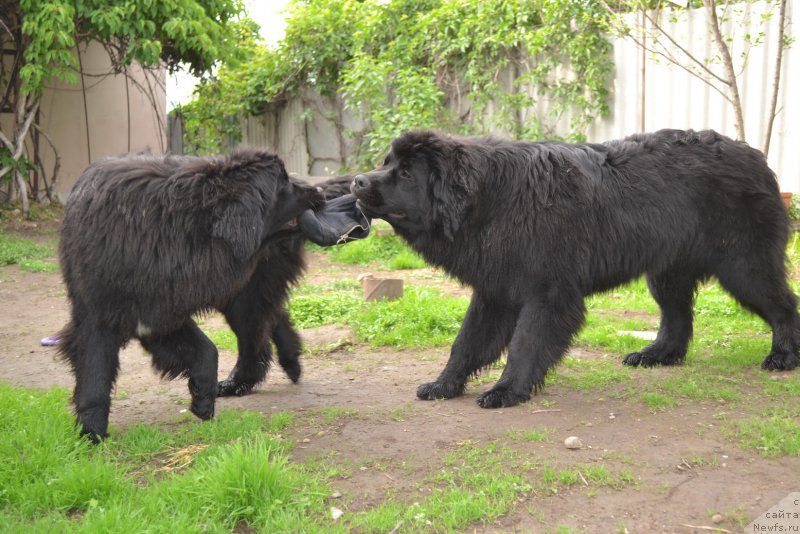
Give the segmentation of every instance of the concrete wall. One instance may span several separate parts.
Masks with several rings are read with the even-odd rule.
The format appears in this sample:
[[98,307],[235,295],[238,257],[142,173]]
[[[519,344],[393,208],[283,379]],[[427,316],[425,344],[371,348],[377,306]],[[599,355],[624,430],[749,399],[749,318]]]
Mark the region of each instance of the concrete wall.
[[[588,140],[596,142],[622,137],[640,131],[652,131],[663,128],[700,129],[711,128],[735,138],[732,107],[715,91],[680,68],[650,54],[644,55],[632,40],[618,39],[614,43],[615,76],[611,88],[610,115],[593,123],[587,133]],[[344,134],[362,130],[359,119],[343,108],[340,99],[318,97],[307,91],[286,105],[270,111],[267,116],[244,118],[244,143],[270,147],[283,156],[291,173],[319,175],[336,174],[352,152],[354,142]],[[755,23],[725,30],[740,42],[743,33],[765,31],[765,43],[752,49],[745,65],[740,58],[741,48],[733,50],[734,59],[739,65],[739,86],[745,114],[746,139],[752,145],[761,148],[771,90],[776,48],[777,12],[763,27]],[[778,103],[779,113],[775,121],[769,159],[784,190],[800,193],[800,98],[800,40],[784,53],[782,87]],[[704,57],[709,57],[712,46],[703,10],[693,10],[684,21],[664,24],[670,33],[690,43],[690,50]],[[523,113],[523,118],[547,115],[547,101],[537,97],[537,105]],[[750,5],[752,20],[757,21],[765,8],[763,2]],[[800,0],[788,0],[788,17],[800,13]],[[565,134],[570,119],[565,115],[556,126],[556,133]],[[800,34],[798,25],[789,24],[788,35],[796,39]],[[504,85],[511,86],[510,72],[503,72],[499,77]],[[641,99],[644,93],[645,105],[642,110]],[[495,128],[490,133],[504,135]],[[645,78],[641,73],[645,62]]]
[[[151,150],[157,154],[166,150],[166,96],[164,86],[165,71],[147,72],[136,66],[130,67],[131,82],[124,75],[111,75],[111,63],[105,50],[98,43],[92,43],[77,50],[84,73],[76,85],[54,80],[47,84],[42,99],[40,124],[57,146],[61,159],[61,167],[55,190],[61,200],[65,200],[75,181],[90,162],[108,155],[131,151]],[[42,138],[40,144],[46,170],[49,177],[54,163],[54,154]]]

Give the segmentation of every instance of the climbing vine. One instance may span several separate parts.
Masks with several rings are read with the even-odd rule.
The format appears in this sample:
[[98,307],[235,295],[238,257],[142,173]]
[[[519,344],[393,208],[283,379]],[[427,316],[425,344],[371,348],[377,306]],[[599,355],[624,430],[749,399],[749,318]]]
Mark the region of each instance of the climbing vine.
[[[185,68],[198,75],[208,72],[218,61],[235,57],[239,29],[244,10],[242,0],[120,0],[113,2],[97,0],[0,0],[0,48],[5,54],[0,66],[0,109],[13,111],[10,126],[0,133],[0,177],[5,179],[27,213],[30,169],[41,167],[39,154],[31,154],[27,142],[31,131],[36,130],[51,144],[58,163],[58,149],[37,123],[40,100],[46,84],[54,78],[73,83],[77,82],[81,71],[80,57],[75,48],[91,41],[100,43],[109,54],[112,66],[110,74],[127,74],[127,68],[135,62],[155,75],[165,66],[171,70]],[[57,162],[46,193],[49,197],[58,169]]]
[[498,130],[521,140],[547,137],[582,138],[587,124],[607,111],[608,82],[613,69],[610,43],[604,36],[607,12],[594,0],[296,0],[291,3],[285,38],[273,49],[254,42],[248,61],[222,67],[215,80],[201,87],[186,114],[218,138],[237,134],[235,124],[218,118],[235,113],[256,113],[297,94],[304,86],[325,95],[340,95],[346,106],[356,111],[365,122],[363,131],[346,133],[357,140],[353,165],[375,164],[398,132],[414,128],[436,128],[464,134],[480,134]]

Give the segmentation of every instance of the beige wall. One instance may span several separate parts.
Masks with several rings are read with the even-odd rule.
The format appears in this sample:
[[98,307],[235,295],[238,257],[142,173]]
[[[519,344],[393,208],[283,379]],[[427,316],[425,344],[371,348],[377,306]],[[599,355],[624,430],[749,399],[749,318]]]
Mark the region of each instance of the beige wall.
[[[166,99],[163,69],[147,73],[137,66],[132,66],[129,70],[133,80],[127,80],[125,76],[111,74],[111,63],[105,50],[97,43],[80,46],[79,55],[84,74],[75,85],[55,80],[47,84],[42,98],[40,124],[53,140],[61,157],[61,167],[55,190],[61,200],[65,200],[77,178],[90,162],[111,154],[149,149],[155,153],[166,151]],[[42,138],[40,144],[47,175],[51,174],[54,161],[54,153]]]

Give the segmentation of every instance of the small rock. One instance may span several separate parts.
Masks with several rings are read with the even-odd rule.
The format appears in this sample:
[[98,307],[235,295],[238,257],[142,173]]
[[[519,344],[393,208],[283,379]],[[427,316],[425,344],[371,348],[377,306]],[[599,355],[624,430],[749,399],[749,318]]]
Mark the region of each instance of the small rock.
[[330,498],[334,499],[338,499],[342,497],[342,493],[336,491],[330,495]]
[[723,519],[722,515],[718,514],[714,514],[711,519],[711,521],[715,524],[720,524],[723,520]]
[[574,436],[569,436],[571,437],[566,438],[564,442],[565,447],[569,449],[580,449],[583,445],[581,441],[578,437]]
[[368,468],[366,466],[362,466],[358,469],[360,469],[360,471],[367,471]]
[[342,510],[335,507],[331,507],[330,510],[333,520],[337,520],[342,516],[344,512]]
[[610,413],[609,418],[611,420],[615,419],[617,417],[612,413]]
[[310,443],[311,440],[308,438],[304,438],[302,441],[302,443]]
[[321,432],[320,430],[317,434],[318,437],[323,437],[325,435],[325,431],[323,429]]

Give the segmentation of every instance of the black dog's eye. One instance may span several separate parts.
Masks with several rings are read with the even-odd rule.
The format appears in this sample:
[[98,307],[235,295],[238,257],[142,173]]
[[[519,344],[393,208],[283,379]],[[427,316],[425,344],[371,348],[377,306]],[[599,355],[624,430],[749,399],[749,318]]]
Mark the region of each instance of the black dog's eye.
[[399,172],[399,177],[404,180],[411,180],[411,174],[409,170],[405,169],[401,169]]

